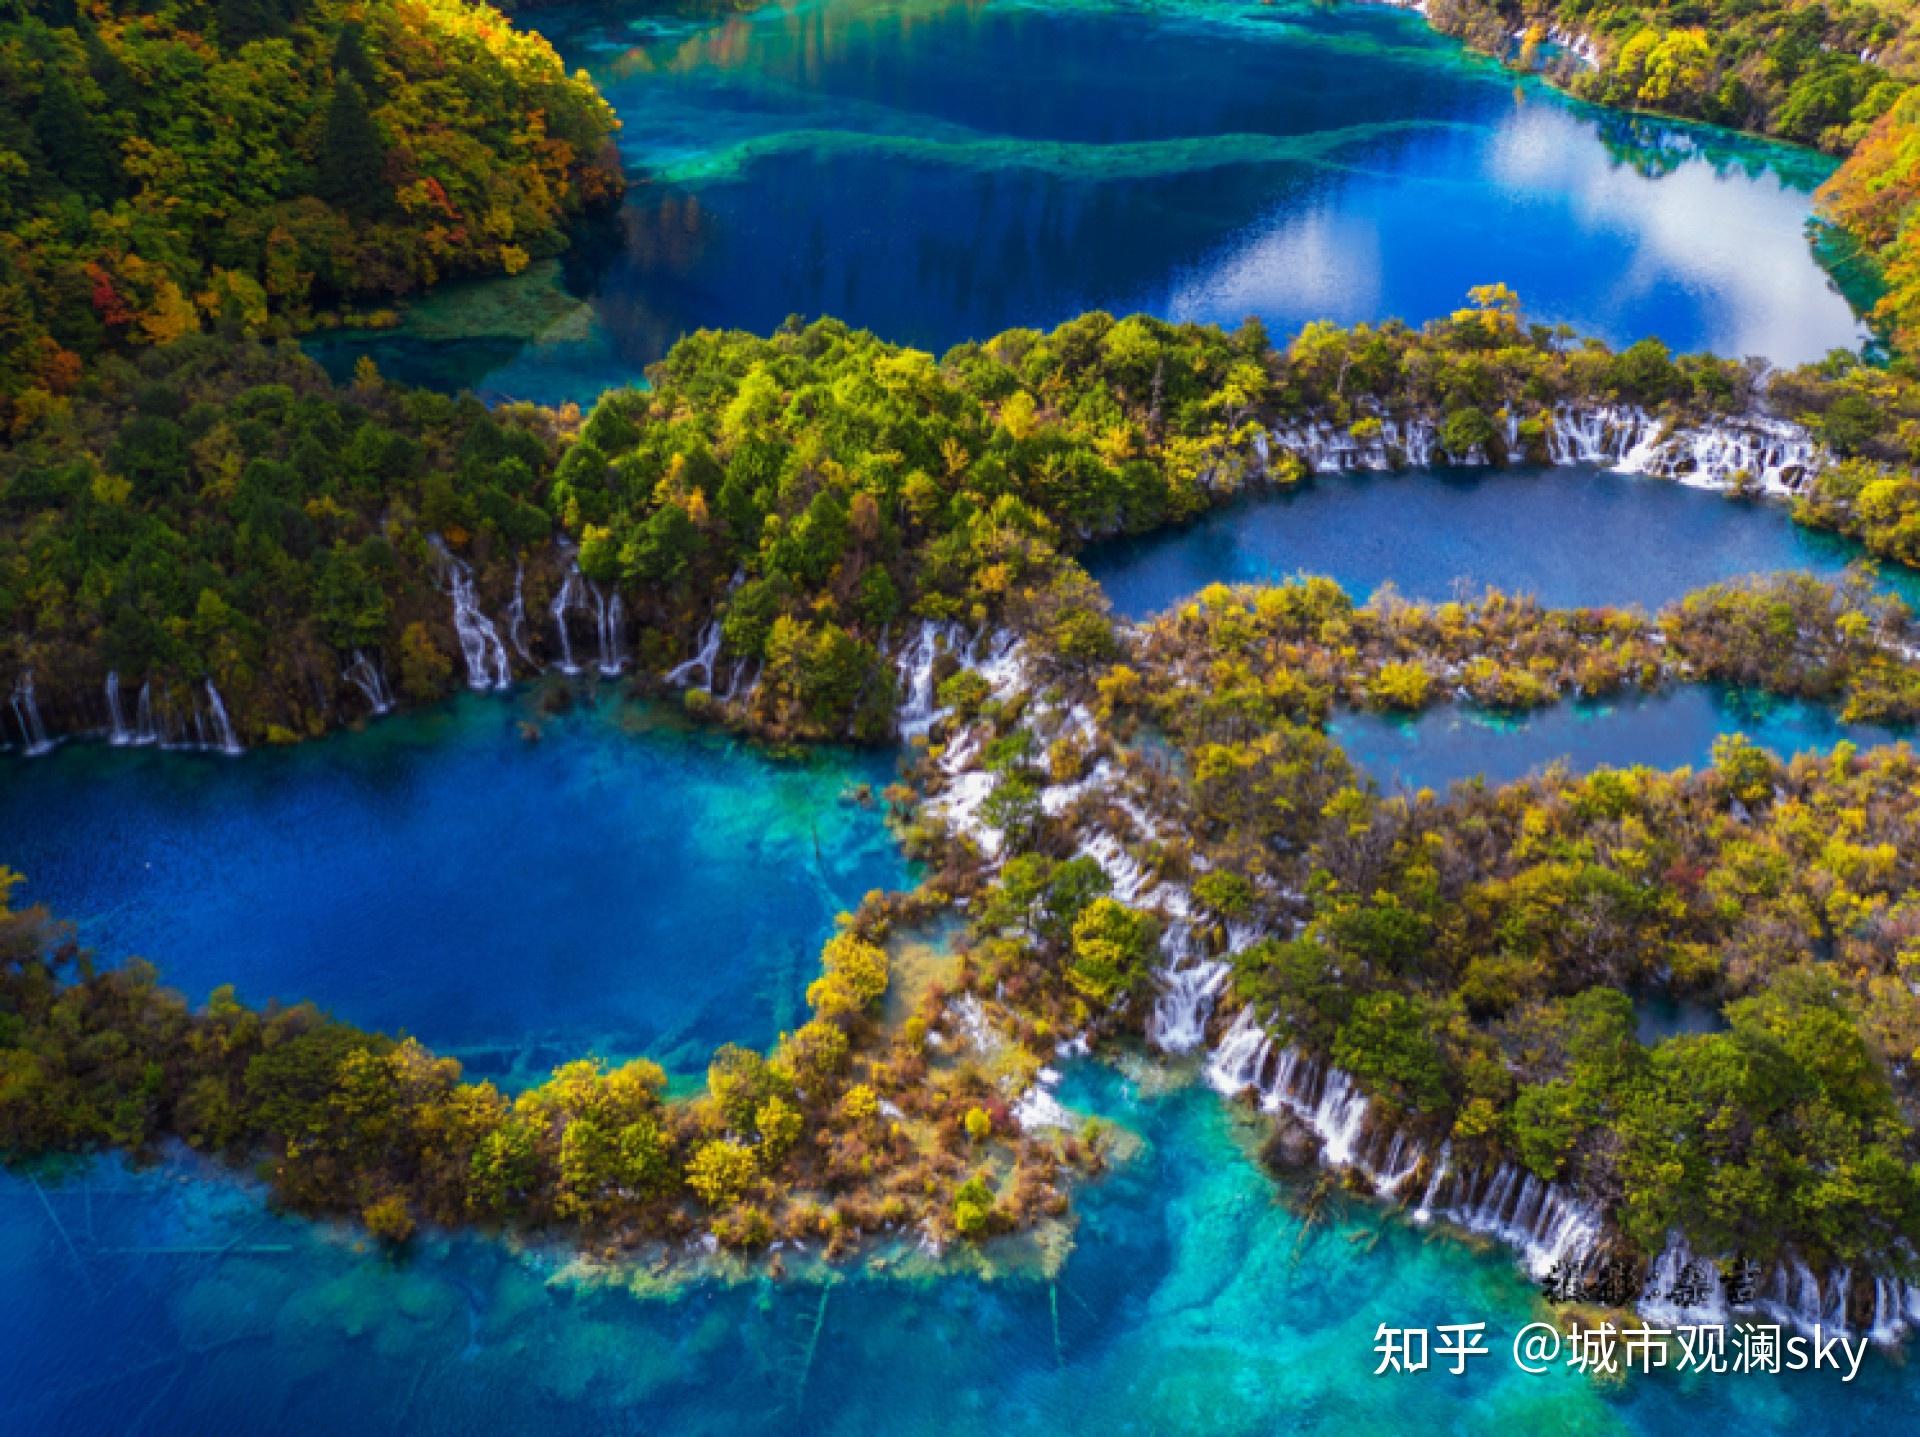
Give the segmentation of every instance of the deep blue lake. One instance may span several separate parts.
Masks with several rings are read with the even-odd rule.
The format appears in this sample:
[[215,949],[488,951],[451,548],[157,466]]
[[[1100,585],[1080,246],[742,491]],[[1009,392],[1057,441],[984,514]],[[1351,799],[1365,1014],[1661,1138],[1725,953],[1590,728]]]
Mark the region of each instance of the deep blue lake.
[[[475,697],[290,750],[251,752],[238,759],[72,744],[40,760],[0,759],[0,860],[28,877],[15,901],[45,902],[105,958],[144,955],[196,1002],[227,981],[248,1001],[310,998],[363,1026],[407,1030],[483,1075],[519,1080],[591,1050],[613,1059],[644,1053],[701,1072],[713,1047],[727,1040],[763,1044],[804,1018],[804,991],[835,918],[869,890],[913,883],[878,809],[847,800],[854,785],[885,786],[894,770],[890,755],[827,751],[788,763],[721,735],[689,732],[654,707],[607,701],[544,719],[525,692],[508,698]],[[520,734],[526,720],[539,723],[538,743]]]
[[[1861,557],[1856,544],[1795,525],[1785,504],[1740,500],[1662,480],[1578,467],[1335,475],[1253,493],[1182,527],[1099,544],[1082,559],[1124,617],[1144,618],[1213,583],[1278,582],[1304,573],[1330,576],[1359,599],[1391,581],[1406,597],[1439,601],[1492,586],[1534,596],[1551,607],[1639,604],[1650,611],[1704,585],[1745,575],[1795,569],[1836,575]],[[1881,581],[1914,603],[1920,592],[1915,574],[1896,568],[1885,570]]]
[[1570,323],[1619,343],[1655,333],[1676,347],[1799,362],[1865,337],[1808,244],[1810,194],[1832,163],[1812,153],[1579,106],[1434,34],[1417,14],[1375,5],[1203,0],[1168,5],[1089,0],[782,0],[719,19],[655,5],[604,3],[530,9],[522,17],[597,81],[624,121],[619,148],[635,184],[618,216],[558,264],[441,293],[414,308],[402,332],[321,342],[315,351],[340,373],[368,352],[393,376],[523,399],[589,401],[607,385],[632,381],[682,334],[705,326],[769,331],[790,315],[830,315],[931,350],[1019,325],[1048,326],[1092,307],[1232,323],[1256,313],[1281,332],[1309,319],[1421,321],[1459,307],[1469,286],[1500,280],[1518,289],[1534,318]]

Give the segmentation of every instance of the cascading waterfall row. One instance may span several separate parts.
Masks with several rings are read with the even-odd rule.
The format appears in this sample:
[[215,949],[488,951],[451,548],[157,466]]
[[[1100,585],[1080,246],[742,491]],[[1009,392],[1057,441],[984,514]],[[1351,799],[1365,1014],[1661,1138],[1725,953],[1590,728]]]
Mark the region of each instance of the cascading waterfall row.
[[[210,678],[184,690],[185,710],[177,706],[182,695],[178,689],[156,701],[150,679],[141,683],[130,722],[119,673],[110,670],[102,687],[102,701],[97,705],[82,705],[78,714],[66,712],[68,734],[101,736],[116,747],[143,746],[206,750],[236,755],[244,751],[220,693]],[[17,679],[10,693],[9,707],[26,756],[36,756],[49,752],[56,745],[51,728],[41,710],[30,673]]]
[[[1422,1142],[1401,1130],[1367,1123],[1367,1103],[1348,1075],[1329,1063],[1276,1043],[1248,1009],[1240,1010],[1206,1064],[1208,1081],[1228,1097],[1253,1091],[1263,1112],[1289,1111],[1320,1136],[1322,1163],[1364,1173],[1377,1195],[1409,1204],[1412,1221],[1423,1224],[1438,1219],[1513,1247],[1531,1277],[1592,1270],[1609,1245],[1610,1235],[1604,1212],[1560,1184],[1544,1180],[1510,1160],[1489,1168],[1455,1163],[1450,1142],[1429,1155]],[[1920,1328],[1920,1285],[1886,1274],[1857,1275],[1844,1266],[1822,1277],[1797,1256],[1778,1260],[1762,1273],[1749,1300],[1730,1306],[1720,1279],[1723,1264],[1697,1259],[1681,1236],[1674,1234],[1650,1266],[1637,1309],[1650,1320],[1664,1323],[1725,1324],[1733,1314],[1753,1314],[1803,1330],[1864,1332],[1877,1343],[1891,1346]],[[1424,1165],[1428,1175],[1416,1199],[1406,1185]],[[1672,1294],[1694,1289],[1691,1300],[1677,1301]],[[1690,1269],[1698,1280],[1682,1284]]]
[[[1559,406],[1534,416],[1544,423],[1547,460],[1555,466],[1587,464],[1723,490],[1745,483],[1775,498],[1801,493],[1811,478],[1834,461],[1803,426],[1762,415],[1672,425],[1634,405]],[[1352,427],[1317,419],[1281,427],[1253,441],[1258,469],[1267,471],[1275,448],[1294,455],[1313,472],[1386,471],[1430,467],[1439,459],[1462,465],[1486,465],[1493,460],[1478,446],[1467,454],[1450,454],[1441,446],[1439,425],[1431,419],[1370,416]],[[1508,462],[1525,462],[1519,416],[1508,416],[1505,433]]]

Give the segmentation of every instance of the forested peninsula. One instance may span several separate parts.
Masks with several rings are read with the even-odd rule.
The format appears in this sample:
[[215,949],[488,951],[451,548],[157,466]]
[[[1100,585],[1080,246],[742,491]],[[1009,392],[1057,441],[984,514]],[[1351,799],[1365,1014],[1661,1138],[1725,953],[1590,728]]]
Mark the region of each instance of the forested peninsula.
[[450,399],[385,383],[373,370],[340,387],[291,349],[209,335],[98,362],[80,389],[0,453],[0,675],[13,699],[9,741],[31,747],[74,733],[234,747],[305,738],[391,707],[559,668],[692,689],[697,707],[770,737],[891,736],[927,624],[1055,629],[1066,643],[1102,606],[1071,555],[1092,539],[1185,521],[1255,486],[1293,483],[1309,473],[1458,464],[1598,463],[1792,503],[1800,522],[1843,533],[1895,563],[1920,563],[1920,384],[1845,356],[1789,373],[1640,342],[1622,352],[1525,319],[1516,297],[1497,285],[1426,327],[1311,325],[1278,347],[1254,322],[1236,331],[1093,313],[1048,333],[1020,329],[934,357],[825,320],[765,337],[709,332],[689,336],[653,371],[651,389],[609,392],[588,415]]

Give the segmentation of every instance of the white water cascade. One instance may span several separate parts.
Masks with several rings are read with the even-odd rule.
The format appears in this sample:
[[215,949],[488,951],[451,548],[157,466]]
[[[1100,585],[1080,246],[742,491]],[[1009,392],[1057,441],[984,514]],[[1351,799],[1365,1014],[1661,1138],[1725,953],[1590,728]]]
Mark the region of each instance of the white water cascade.
[[1156,974],[1161,987],[1148,1021],[1148,1040],[1163,1051],[1176,1054],[1194,1051],[1204,1041],[1206,1025],[1217,996],[1224,988],[1232,971],[1229,964],[1218,960],[1201,958],[1181,966],[1164,967]]
[[[1832,460],[1805,427],[1761,414],[1716,418],[1697,424],[1671,424],[1634,405],[1562,405],[1545,414],[1547,459],[1555,466],[1585,464],[1673,480],[1699,488],[1728,489],[1745,484],[1773,497],[1790,497],[1803,491],[1810,479]],[[1307,419],[1261,435],[1253,448],[1261,470],[1266,470],[1274,446],[1293,454],[1311,470],[1319,473],[1429,467],[1441,452],[1435,422],[1421,417],[1400,420],[1374,415],[1354,427]],[[1506,461],[1522,461],[1519,414],[1509,414],[1504,423]],[[1492,457],[1476,448],[1470,455],[1448,455],[1453,463],[1487,465]]]
[[25,673],[16,683],[11,696],[11,707],[23,738],[25,753],[32,757],[49,752],[53,745],[37,706],[32,673]]
[[436,536],[432,543],[445,568],[454,610],[454,623],[468,672],[469,687],[478,690],[492,688],[504,690],[512,684],[509,657],[493,623],[478,606],[472,567],[450,553]]
[[896,664],[905,697],[898,710],[896,727],[903,740],[927,733],[937,716],[934,668],[941,653],[943,640],[949,649],[958,646],[957,626],[939,624],[931,620],[923,620],[911,641],[902,649]]
[[109,741],[114,746],[126,746],[134,741],[134,735],[125,722],[120,695],[120,686],[117,671],[110,671],[105,684],[105,693],[110,723]]
[[[1424,1147],[1401,1132],[1367,1128],[1368,1101],[1348,1074],[1326,1061],[1277,1044],[1247,1008],[1242,1010],[1212,1055],[1206,1072],[1210,1084],[1230,1096],[1252,1088],[1264,1111],[1289,1110],[1322,1139],[1321,1162],[1330,1167],[1352,1167],[1371,1178],[1376,1192],[1396,1197],[1426,1159]],[[1541,1277],[1561,1262],[1583,1262],[1596,1249],[1605,1227],[1600,1211],[1558,1184],[1546,1182],[1509,1162],[1490,1173],[1454,1167],[1450,1147],[1444,1143],[1433,1159],[1427,1184],[1411,1215],[1417,1223],[1440,1217],[1472,1232],[1495,1237],[1518,1250],[1529,1273]]]
[[693,657],[674,667],[666,675],[667,682],[680,686],[690,685],[695,670],[703,674],[703,687],[711,691],[714,682],[722,636],[720,621],[715,618],[704,630],[697,650]]
[[221,752],[229,756],[238,756],[244,752],[243,747],[238,740],[221,697],[212,680],[208,679],[204,682],[217,739],[217,745]]
[[574,659],[566,616],[569,610],[580,604],[585,581],[576,562],[570,565],[559,591],[549,609],[553,619],[561,654],[557,667],[566,675],[576,675],[581,671]]
[[388,713],[393,707],[393,698],[379,666],[362,651],[355,649],[351,663],[341,676],[360,689],[367,698],[376,716]]
[[596,584],[589,582],[588,589],[595,604],[599,649],[598,669],[603,676],[612,677],[619,674],[627,661],[623,645],[624,616],[623,601],[617,587],[608,595]]
[[1605,1227],[1602,1213],[1557,1183],[1546,1182],[1513,1163],[1502,1163],[1494,1171],[1454,1168],[1444,1147],[1415,1215],[1423,1221],[1437,1216],[1474,1233],[1497,1238],[1518,1251],[1529,1274],[1541,1278],[1560,1264],[1583,1265],[1597,1249]]
[[515,651],[526,664],[537,671],[540,667],[529,651],[527,641],[527,619],[524,594],[524,563],[516,563],[513,596],[509,610],[509,641]]
[[1321,1162],[1330,1167],[1363,1166],[1355,1160],[1369,1104],[1349,1075],[1325,1061],[1305,1055],[1294,1047],[1278,1047],[1248,1009],[1242,1009],[1207,1065],[1207,1081],[1229,1097],[1250,1088],[1258,1094],[1261,1110],[1275,1113],[1284,1107],[1321,1137]]
[[151,698],[151,680],[143,681],[137,700],[135,727],[133,743],[137,745],[154,745],[159,743],[159,735],[154,721]]

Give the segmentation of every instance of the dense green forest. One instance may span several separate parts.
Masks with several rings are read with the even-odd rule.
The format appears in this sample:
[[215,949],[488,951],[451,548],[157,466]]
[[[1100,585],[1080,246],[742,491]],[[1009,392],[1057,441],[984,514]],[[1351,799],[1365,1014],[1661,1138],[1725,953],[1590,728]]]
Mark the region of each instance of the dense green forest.
[[227,336],[285,334],[330,319],[342,306],[406,293],[453,274],[515,271],[565,245],[565,223],[620,191],[611,112],[585,77],[568,77],[546,41],[512,27],[491,7],[462,0],[195,0],[157,5],[140,0],[22,0],[0,23],[0,426],[19,435],[59,408],[97,356],[216,329]]
[[717,669],[760,678],[728,716],[763,733],[886,735],[898,696],[892,657],[917,619],[1018,628],[1069,646],[1098,634],[1103,602],[1068,556],[1091,538],[1183,521],[1251,485],[1295,482],[1307,465],[1283,447],[1260,459],[1262,434],[1311,419],[1351,438],[1379,437],[1383,419],[1426,423],[1443,453],[1498,461],[1547,459],[1556,406],[1624,405],[1682,427],[1768,408],[1802,422],[1836,459],[1805,486],[1796,514],[1899,562],[1920,562],[1920,385],[1847,359],[1780,375],[1642,342],[1622,352],[1524,321],[1512,296],[1494,287],[1461,312],[1423,327],[1311,325],[1278,349],[1256,323],[1235,331],[1092,313],[1048,333],[1020,329],[934,357],[825,320],[764,337],[725,332],[690,335],[652,373],[652,389],[609,392],[584,420],[522,407],[496,409],[389,384],[370,371],[339,387],[291,349],[208,335],[97,362],[80,386],[0,454],[0,679],[30,677],[54,731],[100,727],[106,676],[175,698],[211,678],[247,742],[306,737],[367,713],[366,698],[341,675],[363,653],[402,700],[426,701],[468,680],[438,540],[475,574],[474,591],[514,674],[555,660],[560,639],[549,613],[575,559],[586,581],[624,595],[622,644],[644,678],[686,659],[718,619]]

